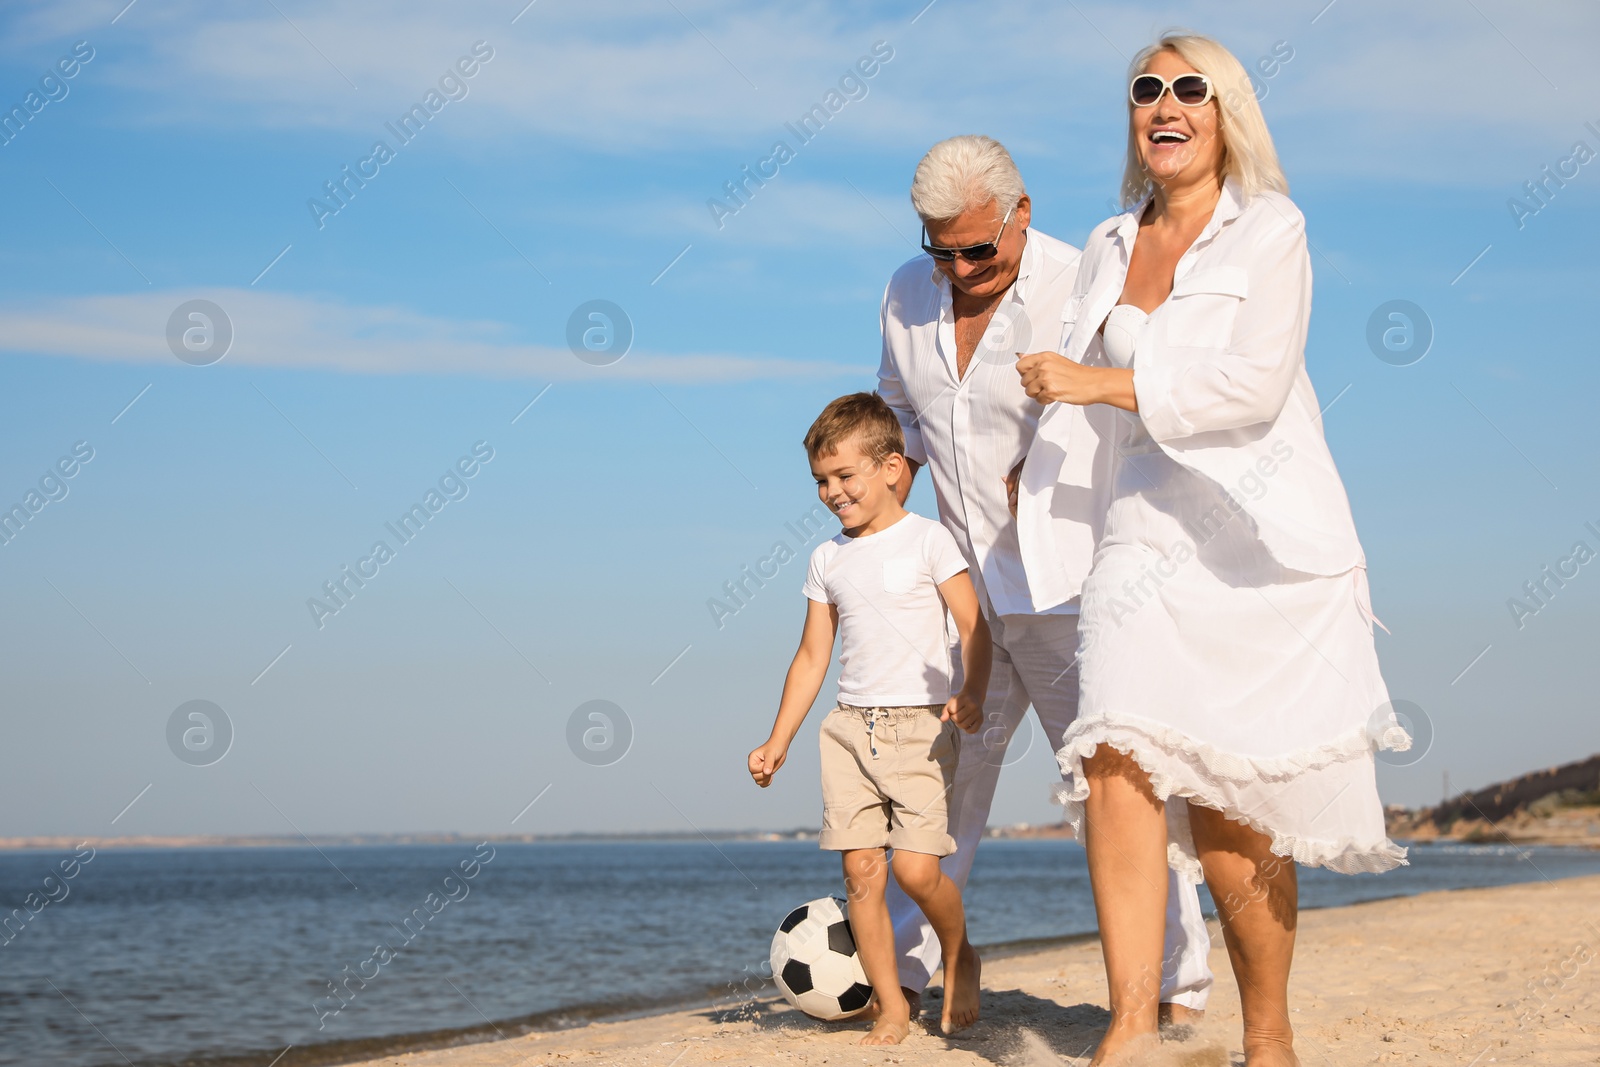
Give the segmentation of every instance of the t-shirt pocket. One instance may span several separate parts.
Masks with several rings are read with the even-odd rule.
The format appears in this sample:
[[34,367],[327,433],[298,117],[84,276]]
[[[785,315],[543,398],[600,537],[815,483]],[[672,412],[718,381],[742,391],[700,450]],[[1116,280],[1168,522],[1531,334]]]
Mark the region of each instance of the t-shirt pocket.
[[891,559],[883,563],[883,588],[885,592],[894,595],[903,595],[911,593],[916,586],[917,572],[917,561],[913,559]]

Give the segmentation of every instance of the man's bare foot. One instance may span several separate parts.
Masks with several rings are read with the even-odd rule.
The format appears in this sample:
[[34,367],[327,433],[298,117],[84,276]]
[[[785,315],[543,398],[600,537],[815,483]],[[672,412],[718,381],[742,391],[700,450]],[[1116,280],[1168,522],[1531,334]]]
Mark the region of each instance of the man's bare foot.
[[[922,1006],[922,994],[907,987],[901,986],[901,992],[909,1007],[909,1019],[914,1021],[921,1017]],[[881,1013],[878,999],[875,994],[859,1017],[865,1020],[877,1020]]]
[[1245,1044],[1245,1067],[1300,1067],[1300,1061],[1294,1052],[1291,1043],[1282,1041],[1263,1041]]
[[1205,1011],[1188,1008],[1184,1005],[1163,1002],[1158,1005],[1158,1016],[1160,1025],[1164,1027],[1170,1025],[1196,1025],[1205,1019]]
[[1115,1067],[1119,1065],[1143,1062],[1143,1055],[1156,1051],[1159,1047],[1159,1039],[1156,1034],[1133,1032],[1128,1028],[1113,1025],[1102,1038],[1089,1067]]
[[969,942],[964,942],[958,953],[954,968],[946,964],[946,986],[940,1026],[942,1032],[949,1035],[966,1028],[979,1019],[980,1011],[981,959]]
[[1190,1045],[1174,1051],[1170,1059],[1162,1062],[1168,1062],[1174,1067],[1229,1067],[1231,1060],[1224,1045],[1218,1043],[1197,1047]]
[[897,1045],[905,1040],[910,1030],[910,1016],[891,1012],[880,1013],[870,1032],[861,1039],[860,1044],[864,1046]]
[[1161,1039],[1165,1042],[1188,1042],[1196,1036],[1198,1027],[1203,1020],[1205,1014],[1203,1010],[1195,1010],[1179,1004],[1160,1003],[1158,1007],[1158,1026]]

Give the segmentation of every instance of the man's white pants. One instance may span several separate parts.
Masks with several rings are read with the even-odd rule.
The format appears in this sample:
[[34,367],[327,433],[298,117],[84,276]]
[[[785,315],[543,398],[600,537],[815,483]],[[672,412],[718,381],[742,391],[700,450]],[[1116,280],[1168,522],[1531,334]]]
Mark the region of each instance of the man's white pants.
[[[976,734],[960,733],[961,747],[949,807],[950,831],[958,850],[941,861],[942,871],[963,889],[986,826],[1000,770],[1005,763],[1008,744],[1031,703],[1051,752],[1057,751],[1078,710],[1078,615],[1007,615],[989,622],[994,642],[993,670],[985,704],[985,723]],[[1170,871],[1160,1001],[1203,1011],[1213,979],[1207,960],[1211,944],[1195,886]],[[890,877],[887,896],[895,934],[901,985],[916,992],[924,989],[941,962],[940,945],[930,923]]]

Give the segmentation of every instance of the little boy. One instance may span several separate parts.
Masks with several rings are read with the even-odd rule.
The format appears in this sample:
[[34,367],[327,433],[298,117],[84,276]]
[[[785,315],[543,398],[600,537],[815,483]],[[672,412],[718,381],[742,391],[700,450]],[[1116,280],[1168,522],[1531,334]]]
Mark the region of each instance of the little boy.
[[[897,975],[893,931],[884,897],[890,848],[896,882],[927,916],[943,948],[945,994],[940,1029],[951,1034],[979,1018],[979,958],[967,939],[960,889],[940,870],[939,860],[956,849],[948,830],[947,799],[953,785],[958,744],[954,729],[978,730],[991,664],[991,642],[966,565],[951,534],[941,524],[903,510],[896,489],[910,475],[901,427],[883,398],[863,391],[829,403],[803,439],[821,500],[839,517],[844,531],[813,551],[804,588],[809,607],[800,646],[787,675],[770,739],[748,755],[749,772],[764,789],[780,767],[828,672],[836,629],[842,632],[838,704],[821,726],[821,765],[824,812],[820,846],[841,852],[851,921],[860,959],[875,996],[875,1023],[862,1045],[898,1045],[910,1031],[910,1006]],[[947,619],[953,618],[960,638],[961,682],[957,690]]]

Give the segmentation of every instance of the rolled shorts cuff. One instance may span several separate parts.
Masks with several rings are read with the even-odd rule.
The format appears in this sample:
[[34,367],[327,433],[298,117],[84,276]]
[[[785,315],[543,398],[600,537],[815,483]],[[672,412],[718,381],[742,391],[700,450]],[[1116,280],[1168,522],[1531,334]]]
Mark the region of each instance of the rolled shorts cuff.
[[890,847],[890,832],[887,826],[882,829],[843,828],[839,829],[822,829],[819,835],[819,846],[821,850],[842,851]]
[[942,834],[930,830],[902,827],[894,827],[888,832],[889,844],[893,849],[930,855],[941,858],[953,854],[957,849],[956,843],[953,837],[947,833]]

